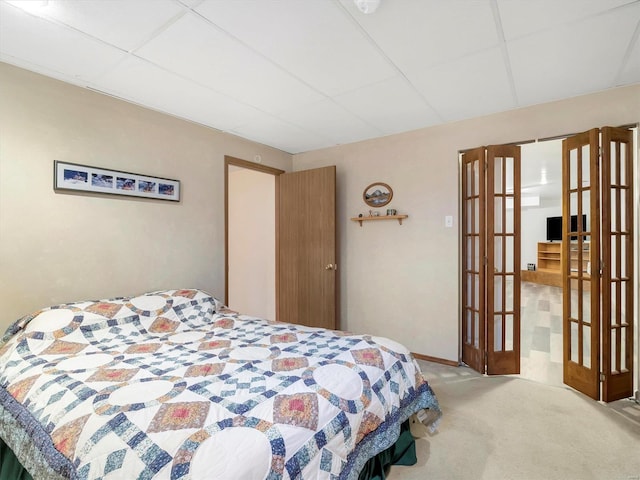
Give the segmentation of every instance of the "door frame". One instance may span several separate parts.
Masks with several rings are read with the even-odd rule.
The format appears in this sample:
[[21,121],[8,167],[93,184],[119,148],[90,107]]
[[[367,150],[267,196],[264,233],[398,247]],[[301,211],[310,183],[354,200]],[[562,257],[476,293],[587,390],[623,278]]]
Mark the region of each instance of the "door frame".
[[[277,180],[280,174],[287,173],[283,170],[230,156],[224,155],[224,227],[225,231],[224,254],[224,280],[225,284],[224,301],[228,305],[229,295],[229,199],[229,167],[234,166],[267,174],[273,175],[276,179],[275,184],[275,191],[276,201],[274,215],[275,219],[276,251],[274,251],[274,259],[277,259],[277,234],[279,222],[278,204],[277,203],[279,195],[279,183]],[[276,305],[277,303],[277,276],[273,279],[276,284]]]

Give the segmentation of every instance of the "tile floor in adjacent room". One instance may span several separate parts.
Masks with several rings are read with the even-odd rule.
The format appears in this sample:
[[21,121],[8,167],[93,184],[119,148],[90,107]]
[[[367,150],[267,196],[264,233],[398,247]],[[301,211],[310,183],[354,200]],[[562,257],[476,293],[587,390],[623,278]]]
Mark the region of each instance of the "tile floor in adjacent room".
[[562,385],[562,361],[563,347],[562,324],[562,288],[521,281],[521,377],[551,385]]

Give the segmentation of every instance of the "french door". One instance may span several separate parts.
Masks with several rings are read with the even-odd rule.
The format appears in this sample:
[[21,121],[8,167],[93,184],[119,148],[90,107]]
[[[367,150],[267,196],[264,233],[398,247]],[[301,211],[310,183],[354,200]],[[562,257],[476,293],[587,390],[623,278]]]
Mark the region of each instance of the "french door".
[[462,361],[479,372],[490,374],[511,374],[520,372],[520,146],[502,145],[477,148],[466,152],[462,156]]
[[[563,382],[597,400],[612,401],[633,395],[633,195],[632,132],[626,129],[603,127],[572,136],[563,141],[563,230],[562,253],[563,307]],[[580,219],[585,215],[590,220],[585,224],[580,221],[572,228],[570,218],[575,215]]]

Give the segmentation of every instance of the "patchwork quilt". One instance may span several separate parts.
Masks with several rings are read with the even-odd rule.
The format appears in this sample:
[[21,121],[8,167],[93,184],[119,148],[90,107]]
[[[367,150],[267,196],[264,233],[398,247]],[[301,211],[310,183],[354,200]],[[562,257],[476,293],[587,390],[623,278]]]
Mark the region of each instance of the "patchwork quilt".
[[395,443],[401,423],[414,413],[427,411],[435,420],[440,411],[436,398],[406,348],[390,339],[267,321],[229,311],[217,300],[201,290],[168,290],[132,297],[58,305],[37,312],[13,323],[0,342],[0,435],[35,478],[113,479],[231,479],[356,478],[366,460]]

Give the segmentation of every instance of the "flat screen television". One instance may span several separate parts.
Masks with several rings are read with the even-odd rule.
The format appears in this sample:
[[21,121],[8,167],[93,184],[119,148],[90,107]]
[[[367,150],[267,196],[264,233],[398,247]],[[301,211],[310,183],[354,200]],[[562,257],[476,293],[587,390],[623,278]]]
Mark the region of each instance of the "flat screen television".
[[[561,215],[556,217],[547,217],[547,240],[549,242],[562,240],[562,219]],[[570,232],[578,232],[578,215],[572,215],[570,222]],[[587,219],[586,214],[582,214],[582,231],[587,231]],[[577,236],[572,236],[570,240],[576,240]]]

